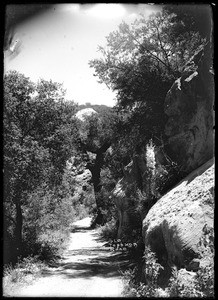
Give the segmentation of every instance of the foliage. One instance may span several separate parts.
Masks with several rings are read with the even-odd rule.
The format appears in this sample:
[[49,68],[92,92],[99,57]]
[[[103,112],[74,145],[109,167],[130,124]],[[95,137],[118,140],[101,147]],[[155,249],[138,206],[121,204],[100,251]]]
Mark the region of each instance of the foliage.
[[173,270],[168,289],[168,292],[171,297],[214,297],[214,229],[206,224],[203,228],[203,235],[198,244],[199,249],[201,254],[201,259],[202,259],[200,267],[196,274],[191,283],[190,282],[186,283],[182,282],[179,278],[179,273],[177,269]]
[[109,241],[109,244],[107,245],[111,246],[111,242],[115,240],[117,236],[117,228],[118,230],[117,224],[117,220],[115,218],[111,218],[111,220],[106,222],[107,223],[99,227],[99,233],[100,237]]
[[169,296],[172,297],[185,297],[189,298],[192,297],[192,298],[196,297],[200,298],[209,297],[214,297],[214,271],[212,267],[210,266],[206,266],[208,267],[201,267],[191,282],[182,282],[178,275],[180,273],[176,270],[174,270],[172,274],[172,277],[170,278],[169,285],[166,290],[167,290]]
[[[25,76],[15,71],[12,71],[5,74],[4,79],[4,184],[4,224],[5,246],[15,250],[14,257],[21,255],[25,235],[31,228],[31,220],[27,221],[24,219],[25,209],[29,206],[33,205],[33,215],[29,214],[32,217],[41,210],[41,214],[46,212],[47,206],[46,201],[51,198],[51,203],[55,197],[45,196],[44,201],[41,205],[37,202],[41,195],[36,195],[36,203],[34,197],[29,204],[32,192],[38,193],[40,188],[44,188],[48,194],[58,194],[59,187],[61,183],[66,161],[76,150],[76,145],[78,136],[75,119],[71,117],[75,112],[76,106],[64,101],[64,92],[62,85],[49,81],[41,80],[35,85]],[[64,214],[68,214],[68,209],[64,211],[61,201],[57,201],[52,204],[57,214],[57,219],[65,225],[65,219]],[[53,220],[49,220],[54,227]],[[51,216],[48,212],[47,217]]]
[[114,128],[116,120],[116,115],[114,111],[108,107],[106,108],[108,109],[100,110],[101,112],[97,114],[93,114],[89,116],[85,116],[85,120],[79,120],[78,123],[80,135],[80,138],[84,151],[88,151],[94,153],[95,153],[102,147],[106,144],[110,144],[112,140]]
[[172,268],[172,275],[169,281],[168,286],[164,289],[161,288],[158,283],[158,277],[163,267],[158,263],[154,253],[153,253],[149,247],[145,247],[144,256],[144,262],[143,266],[144,272],[144,279],[140,278],[137,279],[138,273],[138,269],[137,265],[134,269],[130,269],[123,273],[122,272],[123,278],[125,284],[124,295],[128,297],[182,297],[193,298],[200,297],[198,298],[207,297],[214,297],[214,233],[213,229],[205,225],[203,229],[203,235],[199,242],[199,246],[202,251],[202,259],[206,262],[201,264],[199,269],[193,276],[192,280],[185,280],[184,276],[179,275],[179,271],[176,267]]
[[106,155],[105,156],[105,164],[110,170],[111,174],[112,174],[114,179],[117,181],[124,176],[124,169],[127,164],[131,162],[132,153],[133,153],[132,149],[127,147],[127,144],[125,140],[121,134],[117,130],[115,131],[114,132],[113,137],[113,141],[111,145],[111,151],[107,151]]
[[100,46],[98,51],[102,54],[101,58],[90,61],[90,67],[94,68],[95,74],[101,83],[105,83],[108,87],[117,92],[117,106],[120,116],[120,120],[117,125],[117,130],[119,134],[119,141],[116,143],[123,148],[125,152],[133,154],[135,149],[140,148],[152,138],[158,145],[158,139],[165,133],[163,132],[166,119],[164,116],[164,102],[166,94],[175,79],[181,75],[183,67],[196,51],[205,43],[205,39],[200,36],[195,27],[187,26],[186,19],[182,19],[176,18],[176,13],[164,8],[161,12],[151,15],[147,20],[144,16],[134,21],[130,26],[123,21],[117,30],[109,34],[106,38],[106,46]]
[[93,228],[96,224],[102,224],[106,221],[108,209],[105,210],[105,204],[111,202],[106,200],[108,196],[108,187],[105,187],[102,191],[102,173],[106,164],[105,157],[107,151],[109,152],[113,137],[114,125],[116,121],[116,114],[112,110],[108,109],[109,110],[105,110],[100,114],[93,114],[82,119],[78,121],[79,132],[80,136],[80,150],[83,155],[84,160],[86,164],[85,167],[91,171],[92,176],[92,180],[94,191],[96,203],[96,218],[92,224]]
[[197,274],[196,278],[197,282],[197,289],[201,291],[203,295],[203,297],[214,297],[214,286],[215,288],[214,281],[214,254],[215,256],[214,249],[214,228],[210,227],[206,224],[203,228],[203,235],[199,242],[199,246],[201,250],[201,258],[205,260],[205,265],[201,267]]
[[149,247],[145,247],[144,256],[144,267],[143,265],[146,283],[141,282],[137,282],[136,279],[137,268],[136,267],[132,270],[127,270],[127,271],[123,273],[123,278],[125,285],[125,290],[124,294],[125,296],[134,297],[158,297],[158,282],[157,284],[159,274],[161,269],[163,269],[163,267],[158,263],[154,253],[153,253]]
[[[124,22],[119,25],[119,29],[109,34],[107,38],[107,44],[105,48],[99,46],[99,50],[102,54],[103,58],[90,61],[90,66],[95,68],[96,75],[99,77],[100,81],[105,83],[115,90],[118,90],[118,99],[119,97],[119,92],[123,86],[123,92],[125,94],[124,85],[127,91],[133,82],[137,85],[132,87],[132,93],[139,91],[141,80],[140,78],[143,74],[143,66],[145,69],[146,81],[143,81],[142,88],[151,80],[153,75],[165,78],[170,77],[176,78],[180,69],[184,64],[193,54],[193,50],[196,50],[203,41],[198,33],[192,30],[192,28],[188,31],[181,30],[185,26],[184,22],[178,23],[174,13],[169,13],[165,8],[162,11],[151,15],[147,21],[143,15],[140,19],[136,19],[130,26]],[[123,78],[127,77],[128,81],[123,84],[120,75],[123,74]],[[138,82],[129,79],[137,75]],[[137,98],[132,104],[138,101]]]
[[100,208],[103,216],[103,223],[107,223],[106,222],[111,220],[116,214],[116,209],[115,204],[111,195],[112,191],[115,187],[116,181],[113,177],[108,167],[104,166],[101,171],[101,179],[100,181],[101,189],[98,193],[97,196],[99,200],[99,204],[98,208]]
[[208,4],[204,4],[202,3],[197,5],[193,4],[171,5],[166,4],[164,7],[167,12],[175,14],[174,15],[174,19],[178,24],[178,25],[175,29],[175,34],[183,34],[190,31],[199,32],[201,36],[209,40],[210,38],[211,33],[212,29],[212,7]]
[[24,247],[23,251],[26,255],[31,253],[40,255],[40,259],[49,259],[56,255],[64,247],[67,236],[67,231],[73,218],[75,218],[75,214],[70,197],[62,198],[58,198],[54,191],[50,191],[44,187],[39,188],[29,195],[27,202],[23,207],[23,239]]

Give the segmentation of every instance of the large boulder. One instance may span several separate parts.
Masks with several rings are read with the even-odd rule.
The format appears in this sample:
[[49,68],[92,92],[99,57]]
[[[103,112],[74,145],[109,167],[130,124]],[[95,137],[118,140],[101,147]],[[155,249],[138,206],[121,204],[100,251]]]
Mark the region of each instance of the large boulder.
[[214,78],[212,69],[212,58],[210,44],[196,53],[190,60],[185,67],[181,77],[177,79],[166,95],[165,104],[165,114],[169,117],[165,127],[165,133],[167,138],[167,142],[165,147],[165,151],[169,157],[182,167],[180,168],[188,173],[190,172],[208,160],[213,157],[213,145],[214,137],[213,126],[214,120],[213,116],[214,112],[213,108],[214,104]]
[[195,271],[200,266],[201,262],[199,242],[203,235],[204,226],[213,227],[214,219],[214,161],[212,159],[191,173],[176,186],[156,202],[149,211],[143,222],[143,238],[146,246],[150,246],[152,251],[155,252],[159,261],[165,268],[163,276],[166,280],[170,275],[170,270],[172,266],[177,266],[177,268],[185,268],[189,271]]

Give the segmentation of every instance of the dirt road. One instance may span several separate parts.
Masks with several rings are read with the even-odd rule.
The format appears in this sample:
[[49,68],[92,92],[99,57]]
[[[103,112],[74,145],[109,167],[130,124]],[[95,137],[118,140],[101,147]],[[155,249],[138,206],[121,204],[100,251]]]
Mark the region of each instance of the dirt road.
[[74,223],[75,228],[71,235],[69,245],[62,258],[56,265],[56,266],[43,270],[42,275],[34,282],[30,285],[23,287],[12,296],[47,297],[63,297],[118,297],[122,296],[123,285],[118,271],[120,266],[122,265],[122,256],[120,253],[114,252],[108,248],[104,247],[105,242],[101,241],[100,240],[96,229],[92,230],[89,228],[91,219],[89,217]]

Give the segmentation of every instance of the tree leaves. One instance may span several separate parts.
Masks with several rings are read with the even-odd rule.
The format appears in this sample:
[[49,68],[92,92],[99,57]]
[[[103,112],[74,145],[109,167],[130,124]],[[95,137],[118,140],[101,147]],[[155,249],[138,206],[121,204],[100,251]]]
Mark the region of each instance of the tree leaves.
[[[142,143],[148,141],[155,136],[159,137],[163,134],[164,124],[164,109],[163,105],[166,94],[174,80],[180,76],[184,66],[198,48],[199,48],[206,42],[195,29],[186,23],[187,20],[177,16],[175,12],[164,8],[162,11],[151,15],[147,20],[142,16],[129,25],[124,22],[121,23],[116,31],[110,33],[106,38],[106,47],[98,47],[101,54],[101,58],[90,61],[90,67],[94,68],[95,74],[101,83],[105,83],[110,89],[117,92],[117,106],[119,111],[127,110],[128,118],[128,122],[123,122],[123,127],[127,126],[127,130],[122,129],[122,138],[128,149],[131,149]],[[124,138],[124,132],[126,132],[126,138]]]

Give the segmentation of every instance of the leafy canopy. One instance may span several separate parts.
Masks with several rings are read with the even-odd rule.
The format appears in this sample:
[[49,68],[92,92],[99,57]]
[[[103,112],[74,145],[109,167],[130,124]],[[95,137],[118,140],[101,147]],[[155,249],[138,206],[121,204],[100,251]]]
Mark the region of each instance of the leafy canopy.
[[164,113],[164,102],[166,94],[175,79],[179,77],[183,70],[184,66],[198,49],[205,43],[205,39],[193,28],[187,25],[183,19],[177,18],[175,13],[163,8],[161,12],[153,14],[147,19],[143,16],[137,19],[130,25],[124,22],[122,22],[116,31],[110,33],[106,38],[106,46],[98,49],[101,54],[101,58],[91,60],[89,64],[95,71],[94,75],[98,77],[100,82],[105,84],[111,89],[117,93],[117,108],[121,116],[120,122],[118,128],[121,135],[128,148],[134,148],[144,143],[145,144],[151,139],[159,140],[162,136],[165,122]]

